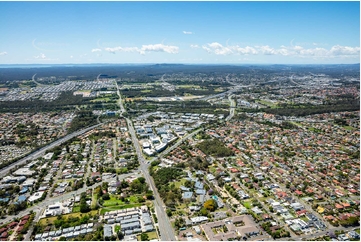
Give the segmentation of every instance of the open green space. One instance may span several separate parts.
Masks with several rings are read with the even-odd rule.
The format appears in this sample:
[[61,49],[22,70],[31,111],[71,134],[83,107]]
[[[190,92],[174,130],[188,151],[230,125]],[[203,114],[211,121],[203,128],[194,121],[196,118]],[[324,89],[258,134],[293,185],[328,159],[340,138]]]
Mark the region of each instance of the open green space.
[[103,97],[105,98],[97,98],[90,101],[91,102],[109,102],[111,99],[107,97]]
[[104,207],[108,207],[120,205],[124,205],[126,203],[114,196],[110,196],[110,199],[109,200],[105,200],[103,204]]
[[73,213],[80,212],[80,206],[74,206],[72,210]]
[[[78,212],[62,215],[64,219],[68,219],[70,217],[77,217],[79,218],[86,215],[93,216],[97,214],[98,214],[98,210],[94,210],[87,213],[82,213]],[[39,220],[39,224],[42,226],[46,226],[50,224],[54,224],[54,221],[57,220],[57,216],[53,216],[55,217],[49,217],[43,218]]]
[[[156,231],[154,231],[150,232],[144,233],[148,235],[148,240],[158,239],[158,237]],[[141,241],[141,238],[139,234],[137,237],[138,242],[139,241]]]
[[116,206],[111,207],[103,208],[100,210],[100,214],[103,215],[107,212],[112,211],[124,209],[129,208],[138,207],[144,205],[140,203],[136,203],[138,204],[128,204],[124,205]]
[[244,207],[248,209],[250,209],[252,206],[250,201],[244,201],[243,204]]
[[118,232],[121,228],[121,226],[119,225],[115,225],[115,228],[114,229],[117,234]]
[[271,108],[276,108],[277,106],[277,105],[271,102],[263,100],[260,100],[256,101]]

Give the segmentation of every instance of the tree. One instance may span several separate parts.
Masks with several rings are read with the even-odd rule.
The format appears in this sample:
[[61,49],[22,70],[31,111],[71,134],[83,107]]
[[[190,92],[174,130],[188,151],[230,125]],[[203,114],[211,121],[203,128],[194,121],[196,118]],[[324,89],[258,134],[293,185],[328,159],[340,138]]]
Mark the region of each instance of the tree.
[[148,200],[153,199],[153,191],[149,190],[148,190],[145,195],[146,195],[146,197]]
[[214,211],[217,209],[217,204],[215,200],[214,199],[210,199],[206,201],[203,206],[208,210],[213,212]]
[[204,207],[200,209],[200,214],[203,216],[208,216],[209,212],[209,211]]
[[144,177],[140,177],[137,179],[141,182],[140,183],[144,184],[146,179]]
[[110,196],[109,193],[106,193],[102,195],[102,199],[105,200],[110,200]]
[[117,234],[119,240],[122,240],[124,237],[124,235],[120,229]]
[[141,233],[141,237],[140,235],[141,241],[148,241],[149,239],[149,238],[148,234],[145,233]]

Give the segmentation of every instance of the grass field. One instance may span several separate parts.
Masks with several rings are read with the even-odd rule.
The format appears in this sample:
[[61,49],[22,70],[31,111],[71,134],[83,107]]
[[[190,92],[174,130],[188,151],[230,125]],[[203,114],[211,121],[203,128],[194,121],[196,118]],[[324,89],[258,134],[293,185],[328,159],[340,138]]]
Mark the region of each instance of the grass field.
[[277,105],[271,102],[270,102],[263,100],[258,100],[258,102],[271,108],[276,108],[277,106]]
[[244,207],[247,207],[245,208],[249,209],[253,206],[251,206],[251,202],[249,201],[245,202],[247,201],[243,202]]
[[80,206],[74,206],[72,210],[73,213],[80,212]]
[[104,97],[106,98],[97,98],[90,101],[91,102],[107,102],[111,100],[112,99],[108,98]]
[[198,85],[177,85],[178,88],[182,88],[187,89],[188,87],[188,89],[192,88],[196,89],[200,89],[200,86]]
[[110,200],[104,200],[103,206],[106,207],[108,207],[120,205],[124,205],[126,203],[122,201],[121,200],[116,198],[117,197],[111,196],[110,195]]
[[121,226],[119,225],[115,225],[115,228],[114,229],[117,234],[118,232],[121,228]]
[[[62,216],[67,219],[67,218],[71,216],[72,217],[79,217],[87,215],[89,215],[93,216],[99,212],[98,210],[94,210],[87,213],[83,213],[77,212],[64,215]],[[53,224],[54,222],[57,218],[57,216],[53,216],[55,217],[49,217],[40,219],[39,221],[40,225],[45,226],[50,225],[48,224]]]
[[354,131],[354,128],[350,126],[343,126],[344,129],[352,131],[353,129]]
[[[150,232],[145,233],[149,236],[148,237],[149,240],[158,239],[157,233],[154,231]],[[141,241],[140,235],[138,235],[137,238],[138,241]]]
[[124,205],[116,206],[111,207],[103,208],[100,210],[100,214],[103,215],[104,215],[106,211],[107,212],[111,211],[124,209],[128,208],[139,207],[143,205],[144,204],[138,203],[134,204],[128,204]]

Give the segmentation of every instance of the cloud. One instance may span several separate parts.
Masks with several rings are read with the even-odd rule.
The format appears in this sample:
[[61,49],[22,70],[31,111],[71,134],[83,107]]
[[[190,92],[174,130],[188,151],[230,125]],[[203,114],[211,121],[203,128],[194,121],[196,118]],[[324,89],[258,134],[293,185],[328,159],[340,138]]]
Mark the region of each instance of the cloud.
[[238,46],[239,45],[232,47],[233,51],[238,54],[244,55],[253,54],[253,55],[258,53],[258,52],[255,48],[247,46],[243,48]]
[[171,53],[169,54],[174,54],[178,53],[179,47],[175,46],[171,46],[162,44],[156,44],[152,45],[142,45],[140,52],[142,54],[147,51],[162,52]]
[[7,55],[7,52],[0,52],[0,56]]
[[183,35],[184,34],[190,35],[194,33],[187,31],[183,31]]
[[46,59],[46,58],[45,54],[41,53],[40,54],[39,56],[34,56],[35,59],[44,59],[42,60]]
[[301,46],[297,45],[287,46],[283,46],[283,45],[278,48],[273,48],[267,45],[250,47],[251,46],[241,47],[237,45],[231,46],[223,46],[222,44],[215,42],[202,46],[203,49],[212,54],[221,55],[279,55],[284,56],[307,57],[325,57],[329,58],[344,57],[355,57],[360,56],[360,47],[353,47],[336,45],[328,49],[318,47],[312,48],[305,48]]
[[58,58],[54,59],[49,58],[44,55],[46,54],[40,53],[40,55],[36,56],[34,56],[34,60],[35,59],[42,61],[52,61],[59,60]]
[[73,57],[74,56],[70,56],[71,60]]
[[213,42],[213,43],[202,46],[202,48],[208,52],[209,53],[213,53],[217,55],[228,55],[233,53],[233,52],[230,48],[226,47],[225,47],[217,42]]
[[119,47],[121,46],[110,48],[112,47],[108,47],[104,49],[106,51],[114,54],[117,52],[137,52],[143,55],[148,52],[164,52],[172,54],[174,54],[178,53],[179,47],[175,46],[166,45],[162,44],[152,44],[150,45],[142,45],[142,47],[141,48],[135,47]]
[[92,49],[91,52],[101,52],[102,50],[98,48],[94,48],[96,49]]
[[213,53],[217,55],[225,55],[236,54],[240,55],[257,54],[258,52],[255,48],[247,46],[245,47],[241,47],[237,45],[233,46],[224,46],[217,42],[212,42],[214,43],[211,43],[203,46],[201,47],[209,53]]
[[330,52],[332,55],[341,56],[356,55],[360,55],[360,47],[352,47],[336,45],[331,48]]
[[199,45],[195,44],[191,44],[190,47],[194,49],[200,48]]

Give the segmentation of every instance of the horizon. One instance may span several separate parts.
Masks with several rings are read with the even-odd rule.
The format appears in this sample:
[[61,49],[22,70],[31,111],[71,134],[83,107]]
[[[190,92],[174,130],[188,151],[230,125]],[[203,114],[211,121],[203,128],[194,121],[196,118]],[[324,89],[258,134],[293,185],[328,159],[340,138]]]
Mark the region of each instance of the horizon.
[[352,64],[360,62],[360,1],[336,2],[329,2],[0,2],[0,6],[3,11],[0,21],[7,24],[0,25],[0,64],[24,64],[52,65],[59,64],[142,64],[165,63],[228,65],[259,64],[263,65],[282,64]]

